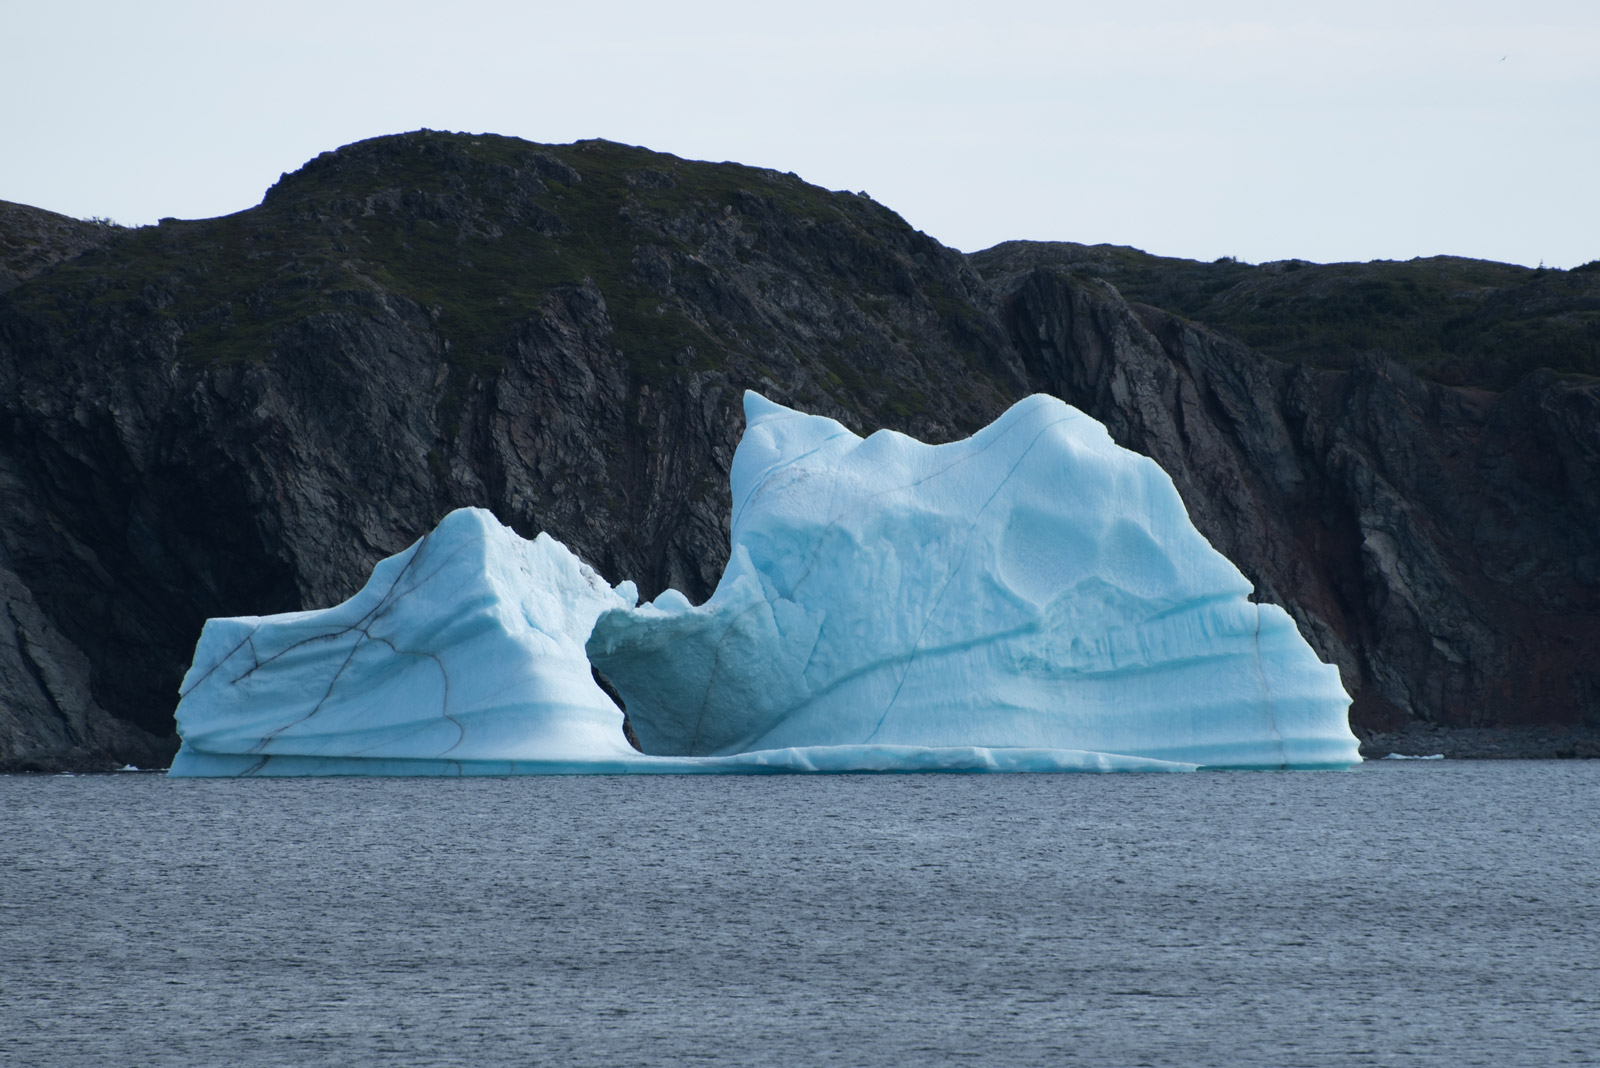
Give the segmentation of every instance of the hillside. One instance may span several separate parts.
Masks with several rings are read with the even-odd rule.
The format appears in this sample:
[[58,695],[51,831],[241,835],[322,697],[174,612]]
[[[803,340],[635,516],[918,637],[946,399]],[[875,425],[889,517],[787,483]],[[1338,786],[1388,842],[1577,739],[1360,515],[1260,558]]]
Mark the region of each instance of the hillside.
[[62,262],[109,241],[124,229],[106,220],[81,220],[25,205],[0,201],[0,294],[13,289],[24,281]]
[[[1356,698],[1351,720],[1363,734],[1423,728],[1512,730],[1509,752],[1577,751],[1600,725],[1600,672],[1587,655],[1600,641],[1600,392],[1559,351],[1484,341],[1483,374],[1455,375],[1444,363],[1271,320],[1252,336],[1248,287],[1347,266],[1284,271],[1160,260],[1127,250],[1013,243],[969,258],[943,247],[870,199],[737,164],[705,164],[602,141],[548,147],[505,137],[419,132],[346,145],[283,177],[256,207],[230,216],[133,229],[54,221],[0,301],[0,728],[0,768],[90,767],[161,759],[178,684],[203,618],[330,604],[353,592],[375,560],[407,545],[457,505],[485,505],[525,536],[547,529],[612,579],[706,596],[726,561],[727,479],[745,387],[865,431],[885,425],[937,442],[969,434],[1029,391],[1053,392],[1105,421],[1119,441],[1155,457],[1172,475],[1201,530],[1292,615]],[[1588,337],[1592,275],[1489,266],[1469,310],[1512,329],[1506,292],[1532,335]],[[1274,306],[1309,324],[1337,323],[1346,282],[1294,283]],[[1464,313],[1443,282],[1413,319],[1449,323]],[[0,217],[7,249],[49,214],[21,208]],[[1387,338],[1405,316],[1397,312],[1370,327]]]
[[1348,368],[1364,358],[1392,359],[1426,378],[1446,384],[1504,390],[1537,368],[1600,378],[1600,260],[1573,271],[1548,270],[1446,256],[1405,261],[1317,264],[1294,260],[1252,265],[1225,259],[1210,263],[1158,257],[1127,247],[1062,243],[1009,242],[977,254],[975,261],[986,274],[1012,274],[1039,266],[1106,279],[1129,300],[1157,307],[1224,331],[1274,360],[1326,368]]

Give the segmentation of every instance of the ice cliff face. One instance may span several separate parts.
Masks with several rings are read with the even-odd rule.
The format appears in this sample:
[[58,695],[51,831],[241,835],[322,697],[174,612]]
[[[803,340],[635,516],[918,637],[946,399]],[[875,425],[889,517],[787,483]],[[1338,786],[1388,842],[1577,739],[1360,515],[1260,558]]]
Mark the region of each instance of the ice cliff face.
[[1281,608],[1250,603],[1251,584],[1194,529],[1170,480],[1154,462],[1115,446],[1100,424],[1052,397],[1030,396],[970,439],[934,447],[886,430],[863,440],[833,420],[791,411],[752,393],[745,400],[747,429],[732,464],[732,559],[713,597],[698,608],[672,590],[648,605],[604,612],[587,644],[590,658],[622,693],[641,744],[647,752],[700,756],[807,745],[983,746],[1076,749],[1216,766],[1266,767],[1346,765],[1358,759],[1337,670],[1318,661]]

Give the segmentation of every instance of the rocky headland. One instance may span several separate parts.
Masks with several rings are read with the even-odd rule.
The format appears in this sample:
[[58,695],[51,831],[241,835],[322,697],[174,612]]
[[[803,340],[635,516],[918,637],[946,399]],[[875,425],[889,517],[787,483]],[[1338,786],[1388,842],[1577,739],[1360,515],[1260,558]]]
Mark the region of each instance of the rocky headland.
[[126,229],[0,204],[0,771],[161,765],[170,755],[176,690],[204,618],[331,605],[357,590],[375,561],[406,546],[456,506],[484,505],[525,536],[547,529],[612,580],[706,597],[726,561],[727,474],[745,387],[865,431],[886,425],[934,442],[966,436],[1028,392],[1049,391],[1104,421],[1119,443],[1154,457],[1172,476],[1196,523],[1341,671],[1367,750],[1502,756],[1600,756],[1600,270],[1546,271],[1448,258],[1358,265],[1194,263],[1105,246],[1013,242],[970,256],[945,248],[866,196],[818,189],[787,173],[692,161],[601,141],[547,147],[504,137],[421,132],[350,144],[282,177],[259,206],[230,216]]

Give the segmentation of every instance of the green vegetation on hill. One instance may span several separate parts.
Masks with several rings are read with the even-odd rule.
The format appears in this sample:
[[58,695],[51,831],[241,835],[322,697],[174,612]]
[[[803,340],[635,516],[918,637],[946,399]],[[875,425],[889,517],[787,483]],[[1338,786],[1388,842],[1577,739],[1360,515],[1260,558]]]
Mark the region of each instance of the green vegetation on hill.
[[823,191],[787,174],[730,164],[707,164],[599,140],[549,147],[507,137],[422,131],[362,142],[319,156],[275,184],[259,207],[216,219],[172,221],[115,234],[108,248],[57,266],[49,283],[13,293],[31,320],[67,337],[89,333],[111,316],[168,323],[185,359],[206,364],[268,360],[279,332],[320,312],[361,310],[391,294],[411,300],[430,313],[453,367],[485,375],[498,368],[517,322],[528,320],[555,289],[592,282],[604,296],[618,345],[636,371],[648,378],[695,350],[704,362],[714,344],[691,307],[664,296],[639,268],[639,248],[653,246],[674,257],[673,272],[691,272],[707,224],[737,212],[752,243],[762,241],[762,219],[802,220],[820,230],[849,230],[854,240],[871,242],[884,225],[910,231],[902,219],[864,196]]
[[1370,354],[1404,362],[1426,376],[1453,384],[1502,389],[1535,368],[1600,377],[1600,273],[1587,266],[1570,271],[1539,269],[1452,257],[1364,263],[1314,264],[1292,260],[1250,266],[1227,257],[1211,263],[1160,257],[1121,246],[1010,242],[974,256],[984,274],[1010,273],[1033,266],[1047,266],[1107,279],[1130,301],[1148,304],[1224,330],[1274,359],[1338,368]]
[[109,220],[101,218],[81,220],[26,205],[0,201],[0,295],[63,260],[69,259],[109,240],[123,229]]
[[[983,333],[971,297],[928,275],[911,283],[904,237],[913,233],[899,216],[865,197],[808,186],[796,176],[728,163],[697,163],[631,146],[588,140],[563,147],[498,136],[424,131],[360,142],[317,157],[270,189],[259,207],[212,220],[169,221],[129,231],[10,205],[9,230],[27,236],[26,245],[2,247],[0,286],[33,328],[67,339],[106,338],[106,324],[117,321],[157,328],[191,364],[268,361],[284,332],[318,315],[381,309],[393,296],[413,302],[445,348],[453,392],[499,368],[518,327],[563,288],[592,283],[603,297],[614,340],[635,375],[662,381],[674,368],[707,368],[735,349],[758,354],[773,332],[759,314],[725,314],[732,296],[712,262],[743,264],[776,244],[805,247],[786,273],[752,271],[744,281],[790,278],[798,262],[828,264],[800,280],[825,290],[841,335],[818,349],[833,382],[855,391],[918,404],[905,382],[889,383],[883,374],[912,336],[905,321],[876,313],[884,299],[920,301],[929,315]],[[1263,354],[1327,368],[1374,356],[1404,361],[1421,374],[1458,385],[1504,388],[1535,368],[1600,377],[1600,261],[1562,272],[1442,256],[1396,263],[1250,265],[1227,258],[1208,263],[1149,255],[1129,247],[1014,241],[977,254],[971,260],[992,279],[1041,265],[1109,280],[1130,300],[1169,311],[1235,335]]]

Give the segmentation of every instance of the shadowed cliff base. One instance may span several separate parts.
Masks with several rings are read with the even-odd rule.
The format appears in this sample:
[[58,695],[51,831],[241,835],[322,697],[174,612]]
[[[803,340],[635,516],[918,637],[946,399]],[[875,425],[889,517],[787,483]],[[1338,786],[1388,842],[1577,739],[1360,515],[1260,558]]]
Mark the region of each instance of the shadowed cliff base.
[[1362,741],[1361,752],[1366,759],[1379,759],[1394,754],[1416,757],[1438,755],[1451,759],[1600,759],[1600,730],[1593,727],[1442,728],[1429,724],[1414,724],[1400,731],[1375,733]]

